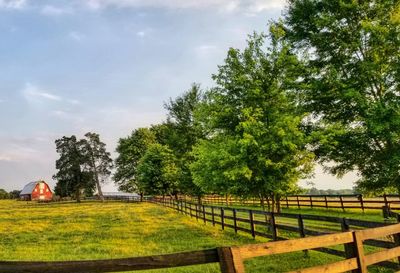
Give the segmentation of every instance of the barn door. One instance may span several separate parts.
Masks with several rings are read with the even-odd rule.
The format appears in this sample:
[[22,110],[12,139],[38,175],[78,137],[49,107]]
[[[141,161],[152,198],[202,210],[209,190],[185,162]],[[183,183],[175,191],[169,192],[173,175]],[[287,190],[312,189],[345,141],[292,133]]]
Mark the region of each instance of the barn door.
[[44,200],[45,198],[44,192],[45,186],[45,184],[43,183],[39,183],[39,198],[40,200]]

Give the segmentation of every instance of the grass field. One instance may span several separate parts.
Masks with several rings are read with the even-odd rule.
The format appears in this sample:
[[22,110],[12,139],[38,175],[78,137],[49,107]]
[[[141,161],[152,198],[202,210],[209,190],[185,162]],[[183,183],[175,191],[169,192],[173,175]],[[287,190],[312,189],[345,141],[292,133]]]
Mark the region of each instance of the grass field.
[[[261,239],[254,239],[243,234],[236,234],[232,231],[222,231],[217,228],[202,223],[161,206],[145,203],[138,204],[111,202],[103,203],[93,202],[61,204],[41,204],[12,201],[0,201],[0,260],[17,261],[39,261],[105,259],[151,255],[212,248],[219,246],[239,245],[264,241]],[[246,268],[248,272],[282,272],[335,261],[341,258],[325,254],[310,251],[307,258],[302,252],[259,258],[246,262]],[[166,270],[141,271],[144,272],[219,272],[218,266],[214,264]],[[371,272],[392,272],[376,268]]]

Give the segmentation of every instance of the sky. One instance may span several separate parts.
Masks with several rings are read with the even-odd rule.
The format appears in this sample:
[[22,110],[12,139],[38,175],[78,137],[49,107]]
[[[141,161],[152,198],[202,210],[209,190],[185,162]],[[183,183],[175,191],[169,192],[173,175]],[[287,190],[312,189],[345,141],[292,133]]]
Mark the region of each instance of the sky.
[[[228,49],[232,47],[241,49],[245,47],[247,35],[253,32],[267,31],[268,21],[278,19],[284,9],[286,0],[53,0],[0,0],[0,187],[8,190],[21,189],[27,182],[43,179],[54,187],[55,162],[57,158],[54,141],[63,136],[76,135],[81,138],[87,132],[98,132],[114,157],[118,138],[127,136],[133,129],[159,123],[165,119],[164,102],[181,94],[195,82],[207,89],[214,85],[211,76],[223,62]],[[355,177],[352,173],[340,180],[324,173],[318,166],[315,177],[311,180],[317,188],[351,188]],[[105,186],[105,191],[116,191],[115,185],[111,182]],[[308,185],[303,180],[300,185]]]

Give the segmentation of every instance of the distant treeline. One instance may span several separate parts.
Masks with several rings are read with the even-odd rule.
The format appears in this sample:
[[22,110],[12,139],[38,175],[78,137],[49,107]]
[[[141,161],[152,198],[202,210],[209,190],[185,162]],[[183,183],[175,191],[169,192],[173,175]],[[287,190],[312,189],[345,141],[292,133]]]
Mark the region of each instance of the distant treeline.
[[322,189],[318,189],[314,187],[313,187],[309,189],[302,189],[301,192],[302,194],[315,195],[341,195],[356,194],[358,193],[356,190],[352,189],[336,189],[338,190],[332,189],[328,189],[324,190]]
[[17,190],[15,190],[8,192],[6,190],[2,189],[0,189],[0,200],[9,199],[15,199],[19,198],[19,195],[21,191]]

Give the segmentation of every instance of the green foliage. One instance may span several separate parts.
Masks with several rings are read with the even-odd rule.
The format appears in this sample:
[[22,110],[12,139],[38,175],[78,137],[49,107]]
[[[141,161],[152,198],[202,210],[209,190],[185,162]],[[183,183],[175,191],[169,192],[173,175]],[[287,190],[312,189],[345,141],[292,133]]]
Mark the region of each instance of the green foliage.
[[133,131],[131,135],[125,138],[121,138],[116,149],[117,153],[119,154],[115,161],[116,171],[114,175],[114,180],[119,187],[120,190],[128,192],[132,192],[136,191],[140,193],[144,193],[144,190],[138,182],[136,177],[137,175],[137,170],[139,162],[146,152],[149,146],[156,143],[156,137],[153,131],[152,131],[147,128],[140,128]]
[[204,97],[199,85],[193,84],[191,88],[183,94],[173,100],[171,98],[168,104],[164,105],[168,112],[167,117],[167,122],[163,124],[168,128],[166,131],[168,135],[165,142],[159,142],[159,143],[168,145],[178,160],[177,163],[182,172],[178,187],[180,193],[195,195],[198,196],[204,194],[200,187],[193,183],[192,175],[190,171],[189,165],[193,162],[193,158],[191,154],[192,148],[200,139],[204,138],[204,133],[194,116],[195,110],[196,110]]
[[10,198],[10,194],[6,191],[4,189],[0,189],[0,200],[3,199],[8,199]]
[[291,54],[286,45],[279,42],[279,32],[276,28],[271,36],[272,44],[270,48],[264,48],[265,36],[254,34],[248,42],[248,46],[243,52],[230,48],[225,64],[219,67],[219,72],[214,78],[218,86],[207,93],[207,102],[197,111],[201,121],[209,132],[207,140],[201,141],[194,151],[196,162],[192,164],[192,171],[195,182],[206,190],[211,190],[220,193],[232,193],[264,197],[271,195],[278,196],[283,193],[287,193],[296,187],[297,180],[308,174],[312,169],[313,155],[306,150],[307,138],[301,128],[302,115],[298,114],[296,107],[296,99],[294,90],[298,76],[302,69],[295,56]]
[[393,187],[400,191],[400,98],[399,94],[400,74],[400,39],[399,0],[358,1],[325,0],[291,0],[285,18],[284,25],[286,36],[309,69],[302,78],[302,106],[312,114],[310,127],[313,127],[315,139],[314,148],[322,163],[336,162],[333,167],[327,167],[332,173],[340,176],[349,171],[357,171],[361,178],[358,182],[360,188],[367,190],[382,190],[388,187]]
[[137,167],[137,182],[143,187],[145,194],[157,194],[166,195],[177,194],[178,190],[178,185],[181,174],[179,167],[177,165],[177,161],[171,150],[166,146],[157,143],[149,146],[143,157],[141,158]]
[[60,156],[56,163],[57,172],[53,177],[57,182],[55,189],[55,193],[60,196],[70,196],[74,195],[78,202],[80,202],[82,191],[84,191],[86,195],[92,195],[95,187],[94,179],[92,179],[93,173],[85,167],[89,159],[85,150],[86,142],[82,140],[77,140],[76,136],[66,137],[65,136],[55,141],[56,145],[56,150]]
[[113,167],[113,161],[109,152],[107,152],[105,143],[101,142],[99,134],[88,132],[90,133],[85,134],[85,139],[82,140],[82,152],[87,160],[85,166],[88,171],[93,174],[92,178],[97,188],[98,193],[101,199],[103,199],[103,196],[101,188],[101,184],[105,183],[107,178],[111,175],[111,170]]

